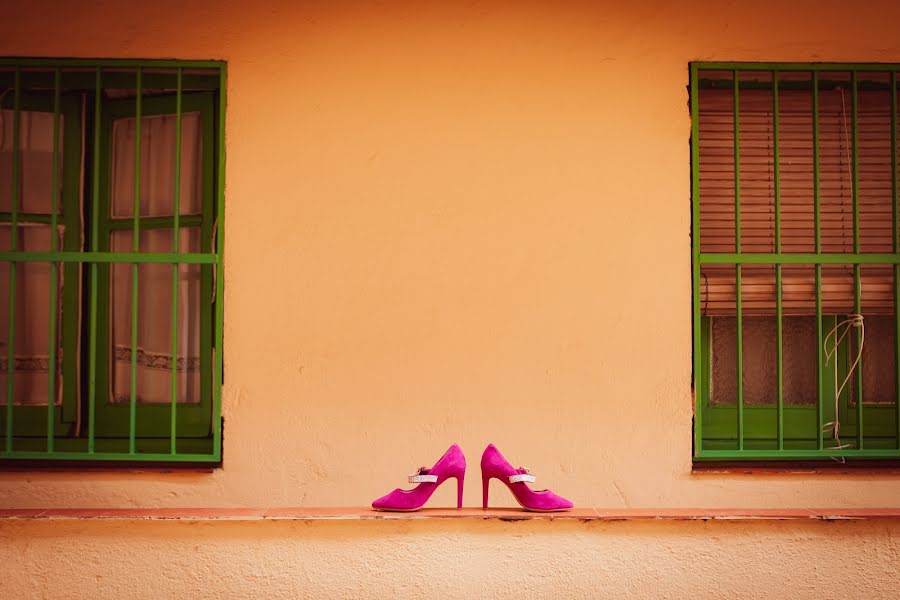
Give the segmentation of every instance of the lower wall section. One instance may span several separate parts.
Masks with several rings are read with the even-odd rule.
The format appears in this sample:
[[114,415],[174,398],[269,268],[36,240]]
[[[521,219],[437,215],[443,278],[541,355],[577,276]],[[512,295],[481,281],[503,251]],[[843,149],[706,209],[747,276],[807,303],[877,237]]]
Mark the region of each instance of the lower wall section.
[[446,520],[411,521],[266,521],[226,522],[83,520],[0,520],[0,587],[3,598],[184,598],[194,600],[236,598],[474,598],[589,597],[642,598],[894,598],[900,586],[900,521],[753,521],[581,522]]

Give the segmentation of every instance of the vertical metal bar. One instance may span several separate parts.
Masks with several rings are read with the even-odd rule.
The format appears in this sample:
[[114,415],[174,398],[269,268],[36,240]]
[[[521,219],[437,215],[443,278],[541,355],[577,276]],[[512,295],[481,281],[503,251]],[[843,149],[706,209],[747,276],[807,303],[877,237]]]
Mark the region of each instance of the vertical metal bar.
[[819,130],[819,93],[818,72],[812,71],[812,106],[813,144],[813,184],[814,206],[814,222],[815,254],[821,253],[821,221],[820,217],[821,207],[820,184]]
[[[815,284],[816,288],[815,297],[816,323],[816,341],[817,389],[816,413],[817,415],[817,450],[824,450],[824,420],[823,416],[824,402],[824,394],[823,327],[822,284],[822,264],[815,264]],[[833,418],[837,418],[836,414]]]
[[738,445],[739,451],[744,449],[744,417],[743,378],[743,353],[742,344],[743,338],[742,315],[742,265],[738,264],[736,267],[736,343],[737,347],[736,360],[737,425]]
[[[898,187],[897,114],[897,71],[892,71],[890,76],[891,90],[891,150],[892,182],[893,248],[894,253],[900,253],[900,187]],[[894,335],[895,339],[895,421],[896,447],[900,450],[900,265],[894,265],[895,325]]]
[[[140,218],[141,150],[142,122],[142,67],[136,68],[135,99],[135,128],[134,173],[132,245],[133,252],[139,252]],[[139,278],[138,263],[133,263],[132,268],[131,341],[130,388],[129,423],[129,452],[133,454],[136,450],[136,423],[137,363],[138,311],[138,294]]]
[[[56,321],[57,317],[57,266],[56,262],[50,262],[50,294],[48,382],[47,437],[47,452],[54,452],[54,441],[57,359]],[[51,218],[50,237],[51,251],[55,253],[58,249],[57,215],[59,203],[59,153],[61,74],[60,68],[56,68],[54,72],[54,87],[53,104],[54,110],[51,188]]]
[[691,148],[692,182],[692,224],[691,228],[692,260],[693,320],[693,370],[694,408],[694,454],[698,456],[702,449],[702,431],[703,417],[702,412],[703,390],[701,338],[702,334],[702,316],[700,310],[700,185],[699,174],[700,170],[699,135],[699,87],[698,83],[699,73],[696,63],[691,63],[690,71]]
[[860,235],[859,202],[858,186],[859,182],[858,163],[858,94],[857,75],[856,71],[851,71],[851,104],[852,158],[852,181],[851,185],[852,199],[853,223],[853,250],[857,255],[860,251]]
[[[857,449],[863,450],[864,446],[863,427],[864,429],[863,416],[863,385],[862,376],[863,370],[862,343],[862,339],[858,332],[854,327],[854,335],[856,350],[860,354],[855,373],[857,395],[856,393],[857,429]],[[854,271],[855,279],[854,302],[854,310],[856,314],[861,314],[861,266],[856,263]]]
[[223,371],[223,331],[224,309],[223,305],[224,287],[224,256],[225,232],[223,228],[225,176],[225,118],[227,83],[227,66],[221,65],[220,71],[217,140],[218,144],[217,163],[217,177],[216,196],[217,200],[216,221],[216,250],[217,254],[216,275],[215,362],[214,366],[213,415],[212,423],[214,442],[214,453],[217,460],[221,459],[221,441],[222,429],[221,406],[221,391]]
[[[860,253],[859,183],[859,172],[858,113],[858,80],[856,71],[851,71],[852,125],[852,193],[853,215],[853,246],[855,255]],[[863,366],[863,361],[861,356],[855,374],[855,381],[857,393],[857,449],[863,449],[864,445],[863,432],[863,380],[862,376]],[[854,295],[854,310],[855,314],[861,314],[861,265],[857,263],[854,267],[855,290]],[[862,352],[862,340],[858,332],[854,332],[857,352]]]
[[[180,266],[177,262],[172,265],[172,333],[171,390],[170,421],[170,454],[176,454],[177,419],[177,370],[178,348],[178,300],[179,270]],[[182,121],[182,68],[178,67],[176,75],[176,91],[175,154],[173,226],[173,253],[179,253],[180,222],[181,151]]]
[[[744,448],[743,364],[742,339],[742,265],[735,265],[736,273],[736,342],[737,346],[736,359],[737,423],[738,449],[741,452]],[[739,86],[739,70],[733,70],[733,126],[734,158],[735,226],[735,252],[739,254],[742,252],[741,234],[741,206],[740,163]]]
[[[783,376],[783,344],[782,265],[778,264],[775,268],[776,272],[776,349],[777,371],[777,393],[776,402],[777,422],[776,426],[777,450],[784,450]],[[780,136],[778,71],[774,70],[772,74],[773,106],[773,144],[774,156],[773,161],[775,228],[775,253],[780,255],[782,246],[781,233],[781,192],[780,169]]]
[[733,70],[733,142],[734,164],[734,215],[735,237],[735,253],[742,253],[741,232],[741,203],[740,198],[741,194],[740,177],[740,143],[739,120],[739,71]]
[[[11,251],[18,251],[18,213],[20,198],[20,126],[21,78],[20,69],[17,65],[14,74],[13,107],[13,116],[11,212]],[[9,309],[7,375],[6,416],[5,448],[8,453],[12,451],[15,362],[15,326],[16,304],[16,262],[12,261],[9,264]]]
[[[817,263],[815,267],[816,338],[817,391],[816,402],[817,426],[817,450],[824,450],[824,437],[823,433],[824,387],[823,383],[824,373],[823,355],[822,296],[822,265]],[[819,133],[819,91],[818,72],[814,70],[811,74],[812,86],[812,116],[813,138],[813,179],[815,251],[817,255],[821,254],[821,203],[820,180]]]
[[[98,264],[92,261],[91,266],[90,320],[89,327],[89,366],[88,389],[88,452],[93,454],[95,447],[95,433],[97,380],[97,338],[98,316]],[[98,251],[99,233],[99,224],[101,217],[98,212],[100,205],[100,161],[95,158],[92,162],[92,200],[91,247],[92,251]],[[98,150],[101,146],[102,68],[97,66],[95,76],[94,118],[93,147]]]

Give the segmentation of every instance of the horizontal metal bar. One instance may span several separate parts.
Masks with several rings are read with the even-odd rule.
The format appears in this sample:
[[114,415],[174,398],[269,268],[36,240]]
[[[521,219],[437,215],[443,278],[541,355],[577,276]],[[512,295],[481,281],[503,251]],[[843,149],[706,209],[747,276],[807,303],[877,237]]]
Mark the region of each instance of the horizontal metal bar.
[[8,452],[0,451],[0,460],[75,460],[96,462],[97,461],[130,461],[153,462],[217,462],[221,459],[218,452],[207,454],[181,454],[159,453],[145,453],[141,452],[132,454],[119,452],[51,452],[29,451],[14,451]]
[[839,450],[826,448],[822,450],[760,450],[746,449],[739,452],[735,450],[699,450],[693,459],[698,460],[785,460],[838,457],[867,459],[882,458],[895,458],[900,459],[900,450],[894,449],[867,449],[863,450],[845,449]]
[[216,264],[218,260],[217,254],[201,253],[147,253],[125,252],[73,252],[69,251],[59,252],[19,252],[1,251],[0,256],[0,262],[50,262],[73,263],[161,263],[184,264]]
[[788,71],[879,71],[885,72],[900,71],[900,65],[893,63],[812,63],[795,62],[785,63],[770,62],[766,63],[758,62],[698,62],[694,63],[699,70],[730,70],[753,71],[769,71],[773,70]]
[[93,68],[98,67],[121,68],[152,67],[165,68],[221,68],[227,63],[222,60],[186,60],[164,59],[96,59],[74,58],[55,58],[1,57],[0,66],[45,67],[80,67]]
[[[731,89],[734,84],[732,78],[722,78],[718,79],[704,78],[699,80],[698,85],[700,89]],[[802,91],[810,91],[813,87],[811,79],[801,81],[789,81],[779,82],[777,86],[781,90]],[[739,90],[771,90],[775,87],[771,81],[744,80],[739,82]],[[891,89],[890,84],[882,82],[862,79],[858,83],[858,90],[863,91],[887,91]],[[846,80],[840,80],[820,78],[818,87],[820,91],[831,91],[838,88],[844,88],[848,85]]]
[[700,253],[700,264],[808,264],[812,265],[821,264],[900,264],[900,254],[834,253],[779,253]]

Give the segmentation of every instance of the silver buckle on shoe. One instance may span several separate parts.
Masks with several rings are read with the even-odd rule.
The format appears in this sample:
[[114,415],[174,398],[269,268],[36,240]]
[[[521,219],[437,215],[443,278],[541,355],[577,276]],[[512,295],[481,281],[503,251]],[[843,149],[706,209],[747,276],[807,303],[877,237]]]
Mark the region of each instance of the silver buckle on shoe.
[[519,467],[526,472],[524,473],[518,473],[514,475],[509,476],[509,482],[511,483],[524,482],[533,483],[536,481],[536,477],[534,475],[530,474],[530,470],[526,467]]
[[436,483],[438,480],[438,475],[424,474],[423,472],[429,470],[423,466],[418,469],[416,473],[408,475],[408,483],[420,483],[427,482]]

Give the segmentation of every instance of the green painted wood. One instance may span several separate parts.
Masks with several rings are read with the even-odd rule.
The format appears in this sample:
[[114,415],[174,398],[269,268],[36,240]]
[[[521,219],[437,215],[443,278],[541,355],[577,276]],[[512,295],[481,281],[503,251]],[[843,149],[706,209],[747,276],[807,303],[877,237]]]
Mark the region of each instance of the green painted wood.
[[227,65],[223,64],[220,70],[220,83],[217,113],[218,128],[216,174],[217,179],[216,194],[216,254],[218,258],[216,269],[217,278],[215,312],[215,364],[213,370],[214,383],[213,388],[213,419],[212,432],[214,440],[214,450],[217,460],[221,458],[222,417],[221,412],[221,390],[223,382],[223,348],[224,296],[224,255],[225,231],[223,219],[224,215],[225,166],[226,162],[225,149],[227,78]]
[[[5,449],[10,452],[12,448],[14,422],[14,384],[16,368],[15,363],[15,323],[17,294],[16,289],[16,263],[11,263],[9,267],[9,297],[7,373],[6,414]],[[11,251],[18,251],[18,213],[20,201],[20,142],[21,98],[20,69],[16,66],[13,93],[13,123],[11,195]]]
[[[214,253],[150,253],[133,251],[129,253],[110,253],[111,258],[101,272],[98,303],[101,325],[99,332],[98,361],[102,367],[98,372],[98,389],[111,389],[111,368],[112,362],[110,322],[110,264],[129,262],[167,262],[176,266],[182,264],[200,265],[201,275],[200,298],[211,298],[213,294],[211,271],[218,259]],[[204,354],[211,356],[211,343],[214,325],[210,303],[200,302],[200,332],[201,346],[199,402],[179,405],[177,412],[177,431],[176,450],[183,439],[210,436],[212,401],[212,386],[211,359],[204,360]],[[201,169],[202,211],[199,223],[201,232],[201,250],[211,249],[211,243],[204,243],[203,238],[211,239],[214,206],[216,186],[213,165],[216,131],[214,117],[214,94],[196,93],[183,95],[182,112],[198,112],[201,122]],[[138,402],[135,408],[135,438],[171,436],[171,404],[142,404]],[[104,397],[97,407],[98,430],[102,435],[130,437],[130,402],[123,405]],[[136,99],[106,101],[104,105],[104,142],[99,151],[104,175],[108,177],[111,166],[111,134],[113,123],[118,119],[133,119],[136,111]],[[109,197],[110,181],[101,184],[103,191],[98,212],[101,216],[101,252],[109,249],[110,235],[113,230]],[[142,102],[142,116],[175,115],[177,96],[145,97]],[[203,281],[202,269],[210,271],[207,281]],[[133,229],[133,216],[124,220]],[[167,216],[173,226],[175,217]],[[178,259],[159,260],[166,257]]]
[[[194,72],[183,76],[184,89],[194,91],[202,90],[215,92],[218,88],[219,82],[218,70],[208,68],[207,72]],[[63,72],[61,83],[65,90],[79,90],[92,92],[94,88],[94,74],[84,70],[77,71],[69,70]],[[156,72],[146,72],[141,76],[145,89],[174,89],[176,85],[176,77],[174,73]],[[53,72],[35,71],[22,72],[22,84],[27,89],[53,89]],[[131,89],[135,87],[135,73],[123,71],[108,71],[103,74],[106,87],[117,89]],[[12,73],[0,72],[0,88],[12,87]]]
[[774,70],[785,71],[808,71],[819,72],[832,71],[845,72],[851,68],[856,71],[868,71],[891,72],[900,69],[897,64],[877,63],[855,63],[851,65],[844,63],[814,62],[740,62],[703,61],[695,64],[702,70],[730,70],[753,71],[770,71]]
[[701,451],[703,444],[703,404],[705,400],[704,390],[708,389],[708,385],[704,385],[705,372],[702,361],[702,345],[705,339],[699,301],[700,293],[700,189],[699,166],[700,162],[699,145],[699,91],[698,86],[699,72],[697,63],[692,63],[690,67],[690,106],[692,118],[691,141],[691,159],[693,167],[691,180],[692,192],[691,242],[692,246],[692,289],[694,298],[692,319],[693,337],[693,377],[694,399],[694,436],[693,445],[695,453]]
[[835,450],[827,451],[806,449],[770,450],[746,449],[736,456],[734,451],[728,450],[704,450],[694,459],[697,461],[763,460],[826,460],[834,458],[843,458],[849,461],[854,460],[877,459],[894,459],[898,457],[897,451],[889,448],[880,449],[858,450]]
[[225,67],[226,62],[218,60],[179,60],[157,59],[99,59],[77,58],[39,58],[17,57],[2,57],[0,61],[0,66],[29,67],[51,67],[114,68],[174,68],[201,69],[206,68],[219,70]]
[[[50,263],[49,322],[49,352],[47,418],[47,452],[53,452],[55,430],[55,418],[57,359],[57,337],[56,333],[57,317],[57,262]],[[60,151],[59,145],[61,102],[61,89],[60,85],[61,71],[57,68],[54,72],[54,107],[51,188],[51,231],[50,240],[52,253],[58,250],[57,217],[60,201],[59,179]]]

